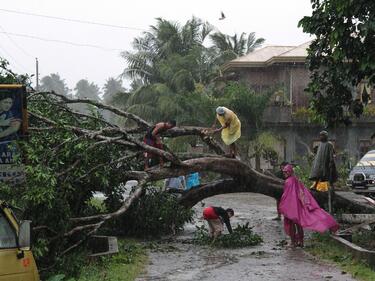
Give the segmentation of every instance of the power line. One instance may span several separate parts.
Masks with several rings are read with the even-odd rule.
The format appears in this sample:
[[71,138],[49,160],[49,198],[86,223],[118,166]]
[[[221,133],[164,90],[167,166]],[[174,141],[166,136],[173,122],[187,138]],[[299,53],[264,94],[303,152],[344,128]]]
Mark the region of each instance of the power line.
[[124,50],[120,49],[107,48],[103,46],[96,45],[90,44],[81,43],[77,43],[69,41],[60,40],[56,39],[52,39],[44,38],[36,36],[26,34],[14,33],[10,32],[0,31],[0,34],[6,34],[12,36],[24,37],[25,38],[34,39],[48,42],[52,42],[57,43],[66,44],[74,46],[83,47],[87,47],[100,49],[106,51],[114,51],[119,52],[117,51],[122,51]]
[[39,14],[28,12],[19,11],[15,10],[3,9],[0,8],[0,11],[11,13],[26,15],[31,16],[47,18],[57,20],[69,22],[73,22],[87,24],[102,26],[107,27],[123,29],[127,29],[141,31],[145,31],[145,29],[134,27],[125,26],[110,24],[97,22],[91,21],[82,20],[66,18],[63,17],[51,16]]
[[[29,68],[24,66],[24,65],[20,63],[4,48],[3,49],[0,45],[0,50],[3,52],[4,56],[7,56],[11,58],[12,60],[10,61],[11,65],[13,63],[14,66],[20,70],[25,72],[28,73],[32,73],[32,71],[28,71],[29,69]],[[9,61],[8,58],[7,61]]]
[[23,48],[16,43],[16,41],[11,38],[12,37],[8,35],[10,34],[7,34],[3,27],[0,24],[0,29],[4,32],[5,32],[6,35],[11,42],[19,49],[27,56],[35,58],[34,57],[33,55],[32,55]]

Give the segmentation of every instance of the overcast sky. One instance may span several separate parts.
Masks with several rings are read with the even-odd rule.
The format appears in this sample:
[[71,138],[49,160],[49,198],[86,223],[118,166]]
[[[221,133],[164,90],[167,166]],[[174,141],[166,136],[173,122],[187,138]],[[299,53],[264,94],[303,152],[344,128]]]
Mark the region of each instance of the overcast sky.
[[[258,37],[265,37],[267,45],[296,45],[301,44],[309,40],[309,36],[303,33],[301,29],[297,28],[297,23],[303,16],[311,14],[311,5],[310,0],[238,0],[234,1],[212,0],[192,0],[188,1],[168,0],[134,0],[130,1],[120,0],[18,0],[6,1],[2,0],[0,9],[14,10],[24,12],[125,26],[144,29],[155,22],[155,18],[159,17],[184,23],[193,15],[209,22],[225,33],[229,34],[255,31]],[[120,50],[131,50],[130,44],[133,38],[141,34],[141,30],[123,29],[61,21],[57,20],[0,11],[0,56],[10,60],[12,68],[17,72],[26,73],[35,73],[35,57],[38,57],[40,77],[53,73],[59,73],[61,77],[65,79],[69,87],[73,88],[78,80],[85,78],[96,83],[101,87],[109,77],[117,77],[125,67],[125,61],[119,56]],[[1,32],[21,34],[56,40],[68,41],[73,43],[95,45],[114,50],[105,50],[87,47],[80,47],[8,35]],[[226,20],[218,21],[221,10],[226,14]]]

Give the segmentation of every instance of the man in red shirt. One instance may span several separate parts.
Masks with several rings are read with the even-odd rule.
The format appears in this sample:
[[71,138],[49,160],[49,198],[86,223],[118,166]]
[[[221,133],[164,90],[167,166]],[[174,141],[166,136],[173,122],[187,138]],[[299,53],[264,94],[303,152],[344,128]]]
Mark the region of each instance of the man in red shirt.
[[[144,143],[151,146],[159,149],[163,149],[163,144],[160,135],[161,134],[172,128],[176,126],[176,121],[174,120],[169,120],[171,121],[157,123],[157,124],[150,129],[149,129],[144,138]],[[152,153],[148,152],[144,152],[145,164],[145,170],[148,170],[150,165],[150,160],[151,160],[155,157]],[[159,156],[159,163],[162,168],[163,165],[163,158]]]
[[224,230],[223,223],[225,223],[229,233],[232,233],[232,227],[231,229],[230,219],[234,214],[234,213],[233,209],[229,208],[225,210],[221,207],[217,207],[209,206],[211,207],[206,207],[203,211],[203,217],[208,223],[210,236],[214,238],[218,237],[223,231]]

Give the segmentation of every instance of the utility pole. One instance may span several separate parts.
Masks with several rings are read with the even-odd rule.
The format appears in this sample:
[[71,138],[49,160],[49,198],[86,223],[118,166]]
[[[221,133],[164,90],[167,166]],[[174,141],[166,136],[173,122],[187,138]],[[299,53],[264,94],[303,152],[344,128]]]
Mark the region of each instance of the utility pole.
[[39,73],[38,68],[39,70],[38,62],[38,58],[34,58],[36,59],[36,90],[38,93],[39,89]]

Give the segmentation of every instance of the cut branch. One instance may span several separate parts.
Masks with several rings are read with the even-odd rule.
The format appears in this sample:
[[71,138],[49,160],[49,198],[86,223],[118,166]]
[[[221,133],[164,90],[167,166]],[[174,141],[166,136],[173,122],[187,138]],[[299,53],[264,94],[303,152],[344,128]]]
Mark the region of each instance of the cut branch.
[[66,104],[74,104],[79,103],[88,104],[98,107],[96,108],[104,109],[110,111],[119,116],[125,117],[130,119],[134,121],[140,126],[144,128],[150,128],[151,124],[139,117],[131,113],[124,111],[112,106],[106,105],[100,102],[94,100],[84,99],[71,99],[66,97],[66,96],[58,94],[52,91],[53,92],[39,92],[38,94],[45,96],[46,95],[51,95],[55,96],[59,98]]
[[144,190],[144,187],[145,183],[143,182],[138,185],[138,186],[130,195],[124,202],[122,206],[116,211],[112,213],[95,215],[93,216],[84,217],[76,218],[71,218],[70,221],[74,223],[85,222],[87,222],[95,220],[107,221],[108,220],[119,216],[126,212],[126,211],[142,194]]

